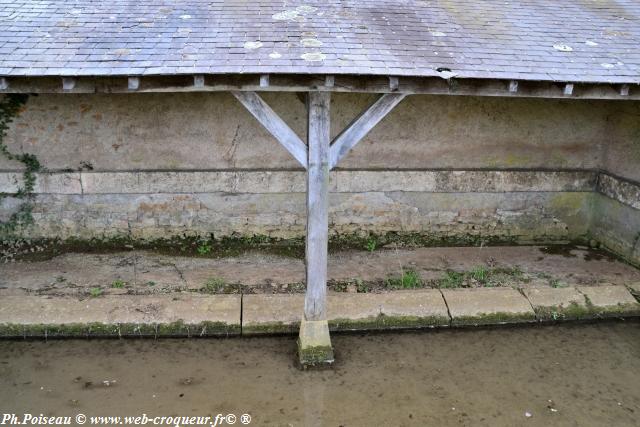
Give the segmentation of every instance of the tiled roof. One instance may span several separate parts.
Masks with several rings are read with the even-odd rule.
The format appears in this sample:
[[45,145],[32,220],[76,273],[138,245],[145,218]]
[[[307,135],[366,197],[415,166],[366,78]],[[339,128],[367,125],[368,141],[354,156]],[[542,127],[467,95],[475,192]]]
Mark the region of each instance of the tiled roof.
[[271,73],[356,74],[414,76],[442,75],[436,70],[450,70],[459,77],[590,82],[640,83],[640,0],[312,0],[308,1],[240,0],[50,0],[46,1],[0,0],[0,76],[98,76],[230,73]]

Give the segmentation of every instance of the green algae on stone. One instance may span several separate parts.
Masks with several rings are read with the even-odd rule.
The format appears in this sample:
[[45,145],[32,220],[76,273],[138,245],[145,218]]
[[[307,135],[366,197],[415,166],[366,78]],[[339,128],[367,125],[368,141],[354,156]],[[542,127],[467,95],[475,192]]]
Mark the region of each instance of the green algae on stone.
[[449,326],[451,320],[447,317],[441,316],[390,316],[381,314],[377,316],[359,319],[333,319],[329,320],[329,326],[331,331],[366,330],[401,329],[430,328],[435,327]]
[[323,367],[332,364],[334,360],[333,348],[330,346],[322,346],[302,347],[300,340],[298,340],[298,354],[300,363],[303,368]]
[[299,321],[290,323],[286,323],[280,321],[276,322],[254,323],[247,324],[243,324],[242,329],[242,335],[272,335],[296,333],[299,331],[300,323]]
[[579,320],[593,317],[589,307],[572,302],[567,306],[565,306],[533,307],[539,320],[543,321],[574,320]]
[[535,314],[532,312],[517,313],[501,312],[497,312],[493,313],[482,313],[471,316],[457,316],[452,319],[452,326],[469,326],[492,325],[533,322],[536,321]]

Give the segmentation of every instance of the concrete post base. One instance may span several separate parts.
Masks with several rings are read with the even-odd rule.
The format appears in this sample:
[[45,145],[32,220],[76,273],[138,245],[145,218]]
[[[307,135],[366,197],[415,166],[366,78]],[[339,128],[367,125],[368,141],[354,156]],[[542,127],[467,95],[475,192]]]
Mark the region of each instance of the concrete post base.
[[298,343],[298,354],[301,367],[304,369],[311,367],[325,367],[331,365],[334,360],[333,350],[331,344],[328,324],[328,320],[312,321],[308,321],[303,318],[300,328]]

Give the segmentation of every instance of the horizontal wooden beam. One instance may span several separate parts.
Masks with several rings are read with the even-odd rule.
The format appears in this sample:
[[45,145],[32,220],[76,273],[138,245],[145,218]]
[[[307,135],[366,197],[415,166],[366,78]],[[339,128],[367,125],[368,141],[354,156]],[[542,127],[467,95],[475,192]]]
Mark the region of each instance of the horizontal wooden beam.
[[[269,74],[267,83],[266,78],[257,74],[209,75],[198,74],[192,75],[157,76],[140,76],[139,88],[135,92],[181,92],[262,91],[302,92],[319,91],[369,93],[388,93],[483,96],[539,98],[565,98],[567,85],[573,85],[571,99],[618,99],[623,100],[640,99],[640,85],[627,82],[596,83],[539,81],[504,79],[489,79],[453,78],[446,80],[440,77],[424,77],[380,76]],[[60,84],[60,77],[20,77],[0,76],[5,79],[5,85],[0,87],[0,93],[123,93],[130,92],[127,76],[115,77],[67,77],[63,79],[74,82],[73,87],[63,89]]]
[[342,132],[336,137],[331,146],[330,153],[330,169],[336,166],[341,159],[359,142],[406,96],[405,94],[395,93],[393,94],[384,94],[360,115]]
[[307,166],[307,147],[297,134],[283,121],[257,93],[253,92],[246,92],[234,91],[233,94],[244,106],[277,140],[306,170]]

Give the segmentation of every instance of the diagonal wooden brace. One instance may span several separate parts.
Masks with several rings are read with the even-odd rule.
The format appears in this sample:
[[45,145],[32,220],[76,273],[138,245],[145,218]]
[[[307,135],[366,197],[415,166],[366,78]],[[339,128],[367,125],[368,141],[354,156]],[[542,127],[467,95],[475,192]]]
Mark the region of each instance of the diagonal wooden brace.
[[383,95],[375,102],[355,119],[352,123],[335,138],[331,146],[330,153],[330,169],[334,168],[339,162],[359,142],[399,103],[403,100],[406,94],[398,93],[390,93]]
[[298,136],[271,108],[256,92],[233,91],[232,93],[245,107],[277,140],[306,170],[307,168],[307,147],[304,143]]

